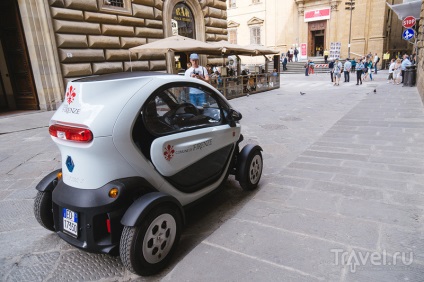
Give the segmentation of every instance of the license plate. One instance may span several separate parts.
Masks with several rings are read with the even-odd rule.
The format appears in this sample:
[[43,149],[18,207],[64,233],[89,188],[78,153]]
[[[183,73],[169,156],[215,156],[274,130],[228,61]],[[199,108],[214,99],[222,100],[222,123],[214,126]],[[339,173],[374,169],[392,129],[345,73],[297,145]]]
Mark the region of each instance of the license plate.
[[65,208],[63,208],[63,231],[68,234],[76,238],[77,236],[78,238],[78,215],[77,213]]

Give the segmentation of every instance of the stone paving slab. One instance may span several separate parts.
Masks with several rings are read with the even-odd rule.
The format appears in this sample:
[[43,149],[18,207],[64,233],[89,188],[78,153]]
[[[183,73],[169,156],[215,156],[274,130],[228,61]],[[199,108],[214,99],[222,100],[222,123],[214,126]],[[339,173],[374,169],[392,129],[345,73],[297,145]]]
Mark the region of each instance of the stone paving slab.
[[[420,184],[424,173],[424,163],[420,157],[424,154],[424,115],[422,103],[415,88],[390,86],[385,83],[387,73],[379,72],[375,81],[359,86],[347,82],[335,88],[330,84],[328,75],[282,77],[281,89],[231,100],[231,104],[243,114],[242,125],[246,143],[260,144],[263,148],[264,170],[259,189],[249,193],[243,192],[232,177],[225,184],[226,188],[201,205],[189,210],[186,227],[176,254],[169,267],[156,276],[145,278],[137,277],[124,269],[118,257],[85,253],[72,247],[38,225],[31,210],[36,185],[43,175],[60,166],[60,154],[48,135],[47,128],[52,112],[39,112],[7,118],[0,117],[0,198],[0,243],[4,246],[0,251],[0,281],[7,281],[293,281],[422,281],[424,265],[423,248],[424,185]],[[347,259],[360,252],[372,257],[387,252],[390,258],[397,252],[414,252],[414,261],[409,265],[371,265],[370,260],[357,264]],[[335,262],[337,251],[346,254],[344,261]]]
[[[369,95],[337,122],[314,143],[271,178],[270,183],[262,187],[253,199],[229,221],[224,224],[203,242],[208,246],[204,254],[221,249],[255,257],[290,267],[315,276],[326,281],[422,281],[424,266],[422,261],[424,186],[419,184],[423,178],[424,163],[414,149],[424,145],[418,137],[424,125],[424,116],[422,104],[415,90],[406,88],[395,89],[378,83],[376,95]],[[416,255],[411,265],[403,265],[399,259],[397,265],[378,265],[378,260],[370,261],[370,256],[377,258],[386,252],[391,259],[398,252],[412,252]],[[176,278],[189,269],[190,254],[183,259],[166,278]],[[337,249],[346,254],[345,261],[329,262],[328,252],[335,259]],[[347,259],[360,252],[368,255],[368,260],[357,263]],[[273,249],[270,245],[279,241],[284,238],[283,246]],[[324,250],[314,249],[315,244],[328,249]],[[195,275],[191,280],[201,279],[202,275]],[[316,259],[317,255],[323,259],[320,264]],[[321,270],[322,263],[326,264],[325,272]],[[291,259],[285,260],[287,253]]]

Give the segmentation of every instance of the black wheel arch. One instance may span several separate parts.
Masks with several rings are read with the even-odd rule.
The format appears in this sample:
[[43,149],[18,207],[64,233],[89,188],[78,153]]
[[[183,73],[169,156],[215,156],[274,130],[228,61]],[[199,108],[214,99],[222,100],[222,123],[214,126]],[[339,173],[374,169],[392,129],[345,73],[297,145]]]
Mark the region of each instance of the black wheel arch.
[[236,171],[236,180],[239,180],[240,178],[240,173],[245,170],[246,165],[250,165],[244,161],[242,160],[247,160],[249,153],[255,150],[258,150],[262,152],[264,150],[258,145],[248,144],[246,145],[245,145],[239,154],[237,159],[238,163],[236,164],[237,168]]
[[53,190],[56,186],[58,182],[57,174],[60,172],[62,172],[62,169],[58,169],[54,171],[45,176],[41,181],[37,184],[36,189],[41,192],[52,192]]
[[136,226],[140,225],[141,221],[147,216],[149,212],[160,205],[164,204],[168,204],[176,207],[180,213],[182,220],[184,226],[185,224],[185,217],[184,210],[180,202],[175,198],[169,195],[162,192],[152,192],[143,195],[134,202],[127,210],[121,220],[121,224],[125,226]]

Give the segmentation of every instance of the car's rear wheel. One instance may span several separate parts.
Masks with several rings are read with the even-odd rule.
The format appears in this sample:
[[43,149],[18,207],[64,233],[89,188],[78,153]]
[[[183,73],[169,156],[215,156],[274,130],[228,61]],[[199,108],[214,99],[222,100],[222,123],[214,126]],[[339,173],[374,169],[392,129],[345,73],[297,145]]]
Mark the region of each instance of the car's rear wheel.
[[263,166],[263,162],[262,155],[260,150],[256,148],[245,148],[250,150],[245,154],[241,153],[238,162],[239,162],[238,169],[238,176],[239,183],[244,190],[254,190],[258,185],[259,181],[261,177]]
[[46,192],[38,191],[34,203],[34,213],[35,217],[39,223],[40,225],[49,230],[54,231],[55,231],[54,226],[54,222],[52,208],[52,196],[51,192]]
[[176,247],[180,237],[182,222],[181,215],[176,207],[168,206],[160,206],[150,212],[142,222],[140,226],[131,227],[126,225],[121,236],[120,247],[120,254],[122,262],[127,269],[136,274],[144,276],[155,274],[163,269],[168,263]]

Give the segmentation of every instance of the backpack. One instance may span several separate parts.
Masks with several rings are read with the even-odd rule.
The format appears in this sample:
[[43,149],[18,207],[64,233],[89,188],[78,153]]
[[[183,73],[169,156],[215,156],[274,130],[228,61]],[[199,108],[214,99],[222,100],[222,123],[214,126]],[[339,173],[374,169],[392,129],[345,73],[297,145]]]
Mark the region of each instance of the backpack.
[[380,60],[380,59],[378,56],[377,60],[377,64]]

